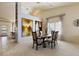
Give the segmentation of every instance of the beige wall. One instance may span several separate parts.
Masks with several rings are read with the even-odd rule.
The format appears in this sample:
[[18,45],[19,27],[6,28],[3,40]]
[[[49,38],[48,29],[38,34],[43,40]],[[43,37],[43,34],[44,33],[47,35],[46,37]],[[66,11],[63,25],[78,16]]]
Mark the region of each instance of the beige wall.
[[67,6],[60,7],[56,8],[46,11],[41,14],[41,18],[44,19],[42,21],[44,22],[43,25],[43,32],[45,27],[46,27],[45,24],[46,18],[48,17],[57,15],[65,13],[66,15],[64,17],[63,24],[64,22],[63,27],[63,29],[64,33],[63,31],[64,35],[64,40],[65,40],[73,42],[79,43],[79,27],[74,27],[73,22],[74,20],[79,19],[79,3],[75,4],[74,4]]
[[10,23],[15,21],[15,2],[0,2],[0,26],[6,25],[8,29],[8,33],[6,34],[10,35],[10,31],[12,31],[12,26],[11,28],[12,24]]
[[7,20],[8,20],[11,21],[9,20],[14,21],[15,19],[15,2],[0,2],[0,18]]
[[8,31],[8,32],[12,31],[10,29],[11,25],[12,24],[10,23],[15,21],[15,2],[0,2],[0,26],[5,25],[7,26],[9,30]]

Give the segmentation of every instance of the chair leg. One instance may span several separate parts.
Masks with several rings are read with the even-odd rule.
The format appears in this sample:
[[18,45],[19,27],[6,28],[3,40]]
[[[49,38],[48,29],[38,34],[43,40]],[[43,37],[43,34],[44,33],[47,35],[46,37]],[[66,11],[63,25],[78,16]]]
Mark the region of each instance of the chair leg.
[[48,45],[50,45],[50,42],[48,42]]
[[36,50],[38,50],[38,45],[36,45]]
[[32,47],[33,49],[34,47],[34,42]]
[[58,42],[56,41],[57,46],[58,44]]
[[51,43],[51,48],[53,48],[52,41]]
[[55,40],[54,42],[54,48],[56,45]]

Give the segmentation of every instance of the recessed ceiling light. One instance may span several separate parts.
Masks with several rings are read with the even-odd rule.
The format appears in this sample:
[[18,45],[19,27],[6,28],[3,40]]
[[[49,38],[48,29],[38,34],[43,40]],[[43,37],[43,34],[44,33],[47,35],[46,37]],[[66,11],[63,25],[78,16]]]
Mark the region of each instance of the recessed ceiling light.
[[36,2],[38,4],[41,2]]
[[26,8],[26,10],[29,10],[29,8]]

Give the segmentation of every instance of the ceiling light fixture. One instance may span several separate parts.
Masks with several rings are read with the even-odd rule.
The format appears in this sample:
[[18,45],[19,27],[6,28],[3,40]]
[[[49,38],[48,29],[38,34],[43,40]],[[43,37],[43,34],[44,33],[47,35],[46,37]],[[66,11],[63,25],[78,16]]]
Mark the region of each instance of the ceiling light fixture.
[[36,15],[41,11],[37,10],[33,12],[32,15]]
[[38,4],[41,2],[36,2]]

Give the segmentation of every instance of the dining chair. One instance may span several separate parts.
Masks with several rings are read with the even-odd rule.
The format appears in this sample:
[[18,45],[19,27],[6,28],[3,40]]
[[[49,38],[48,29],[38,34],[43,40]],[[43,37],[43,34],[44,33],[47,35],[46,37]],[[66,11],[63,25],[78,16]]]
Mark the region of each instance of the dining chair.
[[36,43],[36,50],[38,50],[38,46],[42,45],[42,41],[40,36],[40,38],[38,38],[36,32],[32,32],[33,42],[33,47],[34,49]]
[[55,31],[51,31],[51,37],[46,37],[48,38],[44,41],[48,43],[49,46],[51,43],[51,48],[53,46],[53,42],[54,36]]
[[51,45],[51,48],[53,48],[53,44],[55,48],[58,36],[58,31],[51,31],[51,39],[50,40],[48,39],[44,42],[48,42],[48,45]]
[[56,46],[58,35],[58,31],[55,31],[54,34],[52,32],[52,36],[51,47],[52,49],[52,42],[54,44],[54,48]]

